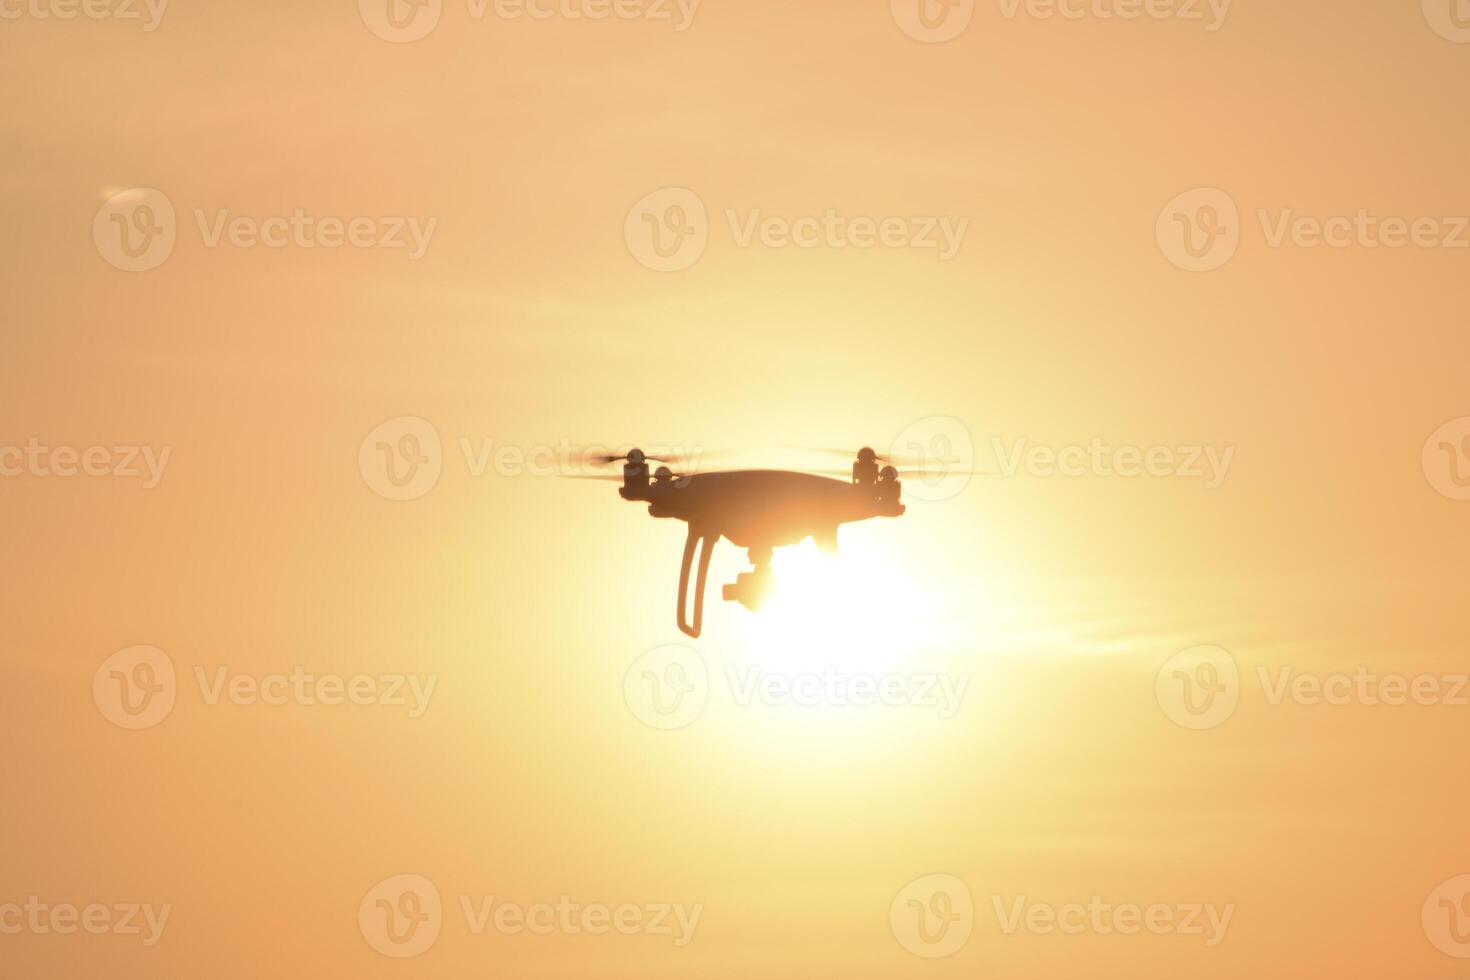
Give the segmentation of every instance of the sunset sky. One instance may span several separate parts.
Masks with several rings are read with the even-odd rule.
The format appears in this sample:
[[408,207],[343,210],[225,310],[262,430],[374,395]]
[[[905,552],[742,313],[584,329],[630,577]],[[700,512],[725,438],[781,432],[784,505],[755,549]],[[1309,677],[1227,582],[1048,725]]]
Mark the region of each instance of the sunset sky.
[[[776,2],[769,0],[335,0],[323,3],[90,0],[88,16],[62,0],[0,0],[0,269],[0,493],[4,516],[0,975],[20,977],[688,978],[1461,977],[1470,967],[1470,839],[1466,839],[1466,554],[1470,554],[1469,211],[1470,4],[1141,0]],[[840,559],[783,551],[777,600],[759,615],[719,599],[745,555],[720,544],[698,641],[673,622],[684,527],[617,499],[616,484],[576,481],[575,448],[670,448],[686,467],[845,468],[803,446],[946,454],[981,476],[905,480],[906,515],[844,526]],[[1075,934],[1035,924],[1089,905],[1230,909],[1222,933],[1081,926]],[[559,902],[639,912],[628,932],[498,927],[481,909]],[[834,676],[903,685],[905,704],[793,703],[746,685]],[[676,728],[651,724],[642,682],[690,678],[704,707]],[[378,927],[414,910],[401,879],[428,882],[441,904],[415,950]],[[168,682],[153,718],[120,714],[114,698],[132,682]],[[398,486],[378,443],[423,452],[423,484]],[[107,907],[96,936],[30,907]],[[153,941],[118,924],[127,905],[169,910]],[[1215,680],[1221,713],[1196,714],[1195,686]],[[925,915],[955,914],[938,941]]]

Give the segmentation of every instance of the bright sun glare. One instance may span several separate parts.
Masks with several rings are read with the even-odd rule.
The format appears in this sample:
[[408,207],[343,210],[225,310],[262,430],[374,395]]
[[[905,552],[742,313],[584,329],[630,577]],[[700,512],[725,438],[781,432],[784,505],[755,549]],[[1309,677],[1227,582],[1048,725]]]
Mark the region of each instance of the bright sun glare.
[[798,546],[777,550],[772,561],[776,587],[758,614],[742,617],[748,654],[758,664],[776,670],[809,670],[840,663],[847,670],[870,673],[899,670],[914,652],[941,646],[944,640],[937,599],[906,573],[902,563],[866,541],[844,541],[840,556],[825,556],[809,539]]

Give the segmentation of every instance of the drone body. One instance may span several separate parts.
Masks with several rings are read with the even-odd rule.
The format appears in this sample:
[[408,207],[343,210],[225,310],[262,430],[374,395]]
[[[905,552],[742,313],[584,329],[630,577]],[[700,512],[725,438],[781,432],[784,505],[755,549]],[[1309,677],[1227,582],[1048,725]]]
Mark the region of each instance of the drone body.
[[[861,451],[850,483],[810,473],[776,470],[757,470],[714,472],[678,477],[662,467],[651,481],[645,455],[635,449],[628,454],[620,494],[626,500],[648,503],[652,517],[682,520],[689,526],[681,567],[678,603],[678,627],[691,638],[700,636],[706,579],[713,546],[723,537],[746,550],[753,568],[722,589],[723,598],[756,610],[770,589],[772,549],[797,544],[811,536],[822,550],[836,553],[838,526],[875,517],[897,517],[905,512],[896,471],[889,467],[879,473],[875,456],[870,449]],[[696,549],[699,557],[692,617],[689,611],[688,586]]]

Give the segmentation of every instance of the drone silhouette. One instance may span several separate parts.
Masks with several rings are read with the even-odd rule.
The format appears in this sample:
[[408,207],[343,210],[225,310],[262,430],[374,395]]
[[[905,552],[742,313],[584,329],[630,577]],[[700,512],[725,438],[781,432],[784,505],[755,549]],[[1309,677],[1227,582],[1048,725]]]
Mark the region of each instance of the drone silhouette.
[[[828,477],[849,475],[832,471],[747,470],[706,472],[680,476],[662,465],[650,477],[649,462],[673,462],[669,458],[649,455],[636,448],[624,455],[596,457],[598,463],[624,462],[622,477],[602,475],[579,478],[622,481],[618,492],[624,500],[647,503],[651,517],[680,520],[689,524],[679,579],[678,626],[688,637],[700,637],[708,569],[714,547],[721,537],[746,550],[752,568],[721,589],[724,601],[737,601],[752,611],[760,609],[774,582],[770,565],[774,548],[798,544],[810,536],[823,552],[837,554],[839,526],[876,517],[899,517],[907,510],[901,502],[901,481],[891,459],[866,448],[857,452],[849,483]],[[696,550],[699,556],[692,616],[689,611],[688,586]]]

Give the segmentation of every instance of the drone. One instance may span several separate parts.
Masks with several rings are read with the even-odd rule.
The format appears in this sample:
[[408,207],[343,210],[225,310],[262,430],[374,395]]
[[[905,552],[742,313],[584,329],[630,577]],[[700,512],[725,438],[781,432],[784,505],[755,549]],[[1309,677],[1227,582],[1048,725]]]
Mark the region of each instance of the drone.
[[[898,469],[869,447],[858,451],[849,482],[830,477],[848,475],[834,471],[742,470],[677,475],[667,466],[660,466],[650,477],[649,462],[669,463],[673,459],[649,455],[636,448],[624,455],[595,457],[598,463],[624,462],[622,478],[607,474],[582,478],[622,481],[619,493],[623,500],[648,504],[648,513],[655,518],[684,520],[688,526],[679,579],[678,626],[683,633],[696,639],[701,633],[707,575],[713,548],[722,537],[746,551],[751,568],[723,587],[722,597],[757,612],[772,589],[771,561],[774,549],[813,538],[820,551],[836,555],[838,529],[842,524],[880,517],[895,518],[905,514]],[[697,551],[698,561],[692,616],[689,610],[689,579]]]

